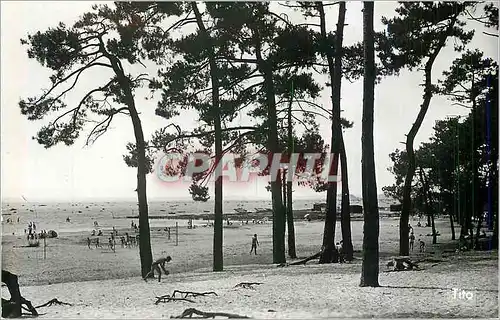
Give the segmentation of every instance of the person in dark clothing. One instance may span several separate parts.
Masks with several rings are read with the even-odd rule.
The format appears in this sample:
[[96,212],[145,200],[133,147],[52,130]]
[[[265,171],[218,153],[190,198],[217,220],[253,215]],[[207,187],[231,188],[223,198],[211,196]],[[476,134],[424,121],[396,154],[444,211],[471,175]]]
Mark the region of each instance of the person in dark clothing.
[[147,278],[152,277],[154,277],[155,270],[158,274],[158,282],[161,282],[161,276],[162,270],[166,276],[170,273],[165,269],[165,263],[167,263],[171,261],[172,260],[170,256],[166,256],[168,257],[158,259],[152,264],[150,272],[143,278],[147,283]]
[[257,245],[258,247],[259,243],[257,239],[257,234],[253,234],[255,235],[252,238],[252,244],[250,254],[252,254],[252,252],[255,252],[255,255],[257,255],[256,249],[257,251]]

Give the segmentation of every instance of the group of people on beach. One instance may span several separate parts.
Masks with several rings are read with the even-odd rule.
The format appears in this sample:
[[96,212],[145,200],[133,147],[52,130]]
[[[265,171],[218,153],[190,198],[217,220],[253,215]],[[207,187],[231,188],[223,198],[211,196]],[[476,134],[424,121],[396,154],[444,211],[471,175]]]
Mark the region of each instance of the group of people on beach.
[[[14,220],[10,218],[7,218],[6,221],[8,223],[14,223]],[[20,222],[20,218],[18,216],[17,221],[18,224]]]
[[[131,248],[137,246],[139,235],[134,236],[130,236],[128,232],[123,236],[120,236],[120,241],[122,249],[123,248],[128,247],[126,248]],[[108,239],[108,248],[114,251],[115,251],[116,247],[116,238],[118,234],[114,232],[110,232],[110,236]],[[102,245],[101,245],[99,236],[103,236],[101,231],[98,236],[95,239],[95,248],[102,248]],[[87,245],[89,249],[91,249],[92,241],[91,237],[87,237]]]
[[[139,242],[139,234],[133,236],[126,232],[125,234],[119,237],[121,246],[123,248],[129,248],[136,247]],[[110,235],[108,238],[108,248],[114,251],[116,250],[116,240],[119,235],[118,231],[113,225]],[[102,248],[99,237],[104,235],[102,229],[99,229],[96,236],[96,229],[93,229],[91,235],[92,237],[96,237],[94,243],[96,248]],[[89,237],[87,237],[87,245],[89,249],[91,249],[92,243],[92,239]],[[132,229],[138,232],[138,226],[132,221],[131,225]],[[98,228],[99,226],[98,222],[94,220],[94,227]]]
[[36,229],[36,224],[33,222],[29,222],[27,226],[27,229],[24,229],[24,233],[26,234],[27,232],[27,239],[29,240],[33,240],[37,238]]

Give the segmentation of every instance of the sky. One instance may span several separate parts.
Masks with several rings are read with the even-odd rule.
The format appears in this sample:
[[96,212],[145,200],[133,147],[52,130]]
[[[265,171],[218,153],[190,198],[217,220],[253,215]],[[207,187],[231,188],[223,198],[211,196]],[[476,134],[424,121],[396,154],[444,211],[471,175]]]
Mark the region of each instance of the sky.
[[[20,200],[21,196],[34,201],[75,201],[93,199],[136,199],[136,169],[127,167],[121,157],[126,153],[125,143],[134,141],[131,120],[125,116],[114,120],[110,130],[93,145],[85,148],[85,134],[72,146],[58,145],[47,150],[32,138],[45,121],[29,121],[19,112],[19,99],[37,95],[49,86],[50,70],[41,67],[37,61],[28,58],[25,47],[21,46],[20,39],[32,33],[56,26],[60,21],[70,24],[97,2],[57,1],[46,2],[36,1],[1,1],[1,196],[3,200]],[[398,77],[387,77],[375,88],[374,144],[377,187],[380,194],[383,186],[391,185],[394,180],[388,169],[391,163],[388,155],[397,148],[404,148],[405,135],[409,130],[417,115],[422,98],[423,72],[404,72]],[[353,83],[342,81],[342,116],[354,122],[354,127],[344,132],[351,194],[361,197],[361,147],[362,79]],[[416,139],[416,146],[430,138],[435,121],[451,115],[465,115],[469,110],[456,106],[442,97],[433,97],[426,117]],[[159,199],[179,199],[189,197],[186,185],[163,183],[152,173],[148,178],[148,198],[152,200]],[[362,2],[347,2],[347,8],[344,44],[348,45],[362,40]],[[155,102],[136,94],[136,100],[144,130],[146,139],[156,130],[169,124],[167,120],[154,115]],[[264,181],[242,186],[227,185],[224,191],[225,199],[270,199],[270,194],[264,189]],[[498,59],[498,39],[481,34],[483,27],[472,21],[466,27],[476,29],[476,36],[468,47],[481,49],[487,56]],[[86,75],[72,93],[67,95],[66,101],[69,106],[73,105],[102,78],[106,80],[106,74],[100,71]],[[436,61],[433,76],[435,82],[457,56],[450,45],[443,49]],[[375,31],[382,30],[381,16],[392,17],[397,3],[390,1],[376,1],[375,6]],[[196,115],[188,110],[174,121],[186,131],[197,126]],[[308,189],[296,189],[294,197],[299,198],[325,197]],[[336,7],[329,7],[327,13],[328,29],[333,30],[337,18]],[[327,86],[317,102],[330,110],[329,91]],[[326,141],[330,140],[329,124],[318,118],[321,133]],[[318,77],[318,81],[324,86],[325,78]]]

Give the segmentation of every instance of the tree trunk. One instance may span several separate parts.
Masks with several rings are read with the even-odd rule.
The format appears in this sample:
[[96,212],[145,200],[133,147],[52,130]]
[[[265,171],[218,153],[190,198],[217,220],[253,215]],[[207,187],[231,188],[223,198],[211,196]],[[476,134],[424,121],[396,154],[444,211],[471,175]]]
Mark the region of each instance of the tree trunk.
[[[489,229],[493,229],[493,238],[489,249],[497,249],[499,244],[498,223],[499,219],[498,212],[498,201],[499,185],[498,150],[498,109],[498,74],[493,80],[491,73],[487,79],[487,84],[492,87],[492,92],[488,94],[488,100],[486,104],[487,149],[487,158],[489,163],[491,163],[493,168],[488,175],[488,181],[489,181],[487,194],[488,212],[488,225]],[[497,121],[496,124],[492,124],[492,120]]]
[[379,263],[379,247],[378,243],[379,233],[379,218],[376,181],[374,155],[373,133],[374,111],[374,91],[376,75],[375,70],[374,28],[373,26],[374,2],[364,2],[363,19],[364,72],[363,89],[362,143],[362,190],[364,223],[363,228],[363,259],[360,286],[365,287],[365,286],[378,287]]
[[437,242],[437,235],[435,225],[435,219],[434,214],[431,214],[431,220],[432,236],[432,244],[436,244]]
[[[325,263],[338,262],[338,257],[337,253],[335,249],[335,238],[336,220],[337,212],[336,203],[337,185],[335,181],[333,182],[328,182],[327,197],[327,201],[325,221],[323,236],[322,252],[320,258],[319,263]],[[332,165],[333,169],[333,173],[336,177],[337,173],[339,154],[332,151],[333,158]]]
[[456,238],[454,226],[453,215],[451,211],[449,214],[449,216],[451,229],[452,235],[452,240],[455,240]]
[[205,27],[200,13],[197,6],[196,2],[192,2],[192,9],[195,14],[198,27],[205,36],[207,40],[207,46],[209,58],[211,83],[212,83],[212,111],[215,135],[215,151],[216,163],[215,176],[216,178],[214,188],[215,197],[214,216],[213,260],[213,271],[223,271],[223,190],[222,167],[219,163],[222,159],[223,155],[222,134],[222,127],[219,107],[220,103],[219,90],[219,70],[215,58],[212,40]]
[[[290,176],[287,183],[283,182],[283,188],[287,190],[284,193],[284,200],[287,219],[288,235],[288,256],[293,259],[297,258],[296,254],[295,237],[294,223],[293,210],[293,178],[295,172],[290,171]],[[293,125],[292,118],[292,113],[293,89],[293,82],[292,87],[289,107],[287,116],[288,124],[287,132],[289,163],[292,159],[292,155],[294,151],[294,144],[292,132]],[[288,170],[294,169],[292,166]]]
[[[351,232],[349,186],[346,150],[340,120],[339,122],[338,136],[340,144],[340,155],[341,181],[341,229],[343,244],[343,251],[345,260],[351,261],[353,257],[353,249]],[[335,90],[335,95],[336,115],[339,120],[341,117],[341,93],[342,73],[343,41],[343,37],[345,21],[346,7],[346,1],[339,2],[339,13],[337,25],[335,44],[336,52],[335,57],[333,74],[331,78],[332,83]]]
[[287,182],[286,177],[287,171],[288,170],[284,169],[280,172],[282,172],[282,189],[283,205],[285,209],[286,213],[287,211]]
[[288,237],[288,256],[293,259],[297,258],[296,252],[295,239],[294,223],[292,197],[292,182],[288,181],[286,186],[287,194],[286,201],[287,199],[287,204],[286,208],[287,212],[287,217]]
[[[341,2],[339,10],[339,15],[337,27],[337,31],[340,36],[336,38],[335,46],[336,58],[335,63],[332,56],[329,52],[325,52],[327,59],[331,85],[332,118],[331,131],[331,141],[330,154],[333,155],[333,174],[337,177],[338,169],[338,163],[340,151],[340,141],[342,133],[340,119],[340,89],[342,77],[341,68],[342,49],[342,39],[345,15],[345,2]],[[337,181],[329,181],[327,191],[327,203],[323,241],[323,251],[320,259],[320,263],[326,263],[337,262],[338,258],[335,248],[335,234],[337,210],[337,205],[336,201],[337,193]],[[326,26],[326,20],[323,3],[318,1],[318,8],[320,19],[320,26],[322,38],[326,41],[327,37]]]
[[434,213],[430,204],[431,203],[430,188],[427,178],[424,173],[422,168],[420,168],[419,172],[423,190],[423,194],[425,206],[425,208],[427,215],[430,219],[431,220],[429,224],[431,226],[432,234],[432,243],[435,244],[437,243],[437,236],[435,227],[434,214]]
[[476,251],[479,247],[479,240],[481,228],[481,226],[483,222],[483,214],[480,214],[478,218],[478,223],[476,229],[475,245],[474,246],[476,249]]
[[[253,30],[257,35],[255,40],[256,50],[257,65],[264,78],[264,89],[266,97],[269,124],[268,137],[268,147],[269,151],[273,156],[280,153],[279,141],[277,123],[277,116],[272,68],[267,61],[263,60],[261,52],[261,47],[260,38],[258,34],[258,30]],[[275,173],[271,172],[270,176],[271,182],[272,205],[273,213],[273,263],[286,263],[285,244],[285,230],[286,214],[283,206],[281,190],[282,188],[280,179],[277,172]]]
[[135,105],[134,97],[132,92],[130,79],[126,76],[118,58],[107,53],[104,48],[104,44],[101,43],[102,50],[104,50],[104,55],[108,58],[117,77],[120,86],[125,96],[125,103],[129,112],[132,121],[136,143],[137,161],[137,188],[139,212],[139,252],[141,263],[141,274],[143,278],[149,273],[153,261],[151,248],[150,233],[148,210],[146,176],[149,170],[146,159],[146,146],[141,121]]
[[409,256],[409,241],[408,236],[409,230],[408,226],[411,207],[412,206],[411,195],[412,182],[415,174],[415,156],[413,146],[414,141],[424,119],[430,104],[433,95],[432,88],[432,71],[433,65],[439,53],[445,44],[447,38],[456,22],[457,16],[456,16],[451,20],[450,24],[440,37],[440,40],[437,46],[429,57],[429,58],[425,65],[425,80],[424,99],[416,119],[409,132],[406,139],[406,148],[408,159],[408,163],[403,190],[403,200],[400,218],[400,245],[399,254],[402,256]]
[[353,258],[353,248],[351,231],[350,208],[350,195],[348,182],[347,161],[346,152],[344,142],[342,138],[341,145],[341,149],[340,156],[342,185],[341,222],[341,227],[343,243],[343,247],[344,257],[346,261],[351,261]]
[[137,188],[139,208],[139,232],[140,236],[139,241],[139,252],[141,260],[141,272],[143,278],[149,273],[153,261],[152,256],[150,237],[150,230],[148,212],[148,208],[146,188],[146,175],[147,173],[145,151],[145,143],[140,118],[135,108],[135,104],[133,101],[129,108],[129,112],[132,119],[136,141],[138,164],[137,182],[138,182]]
[[12,305],[8,309],[6,306],[2,306],[2,318],[9,317],[21,317],[22,310],[21,309],[21,296],[18,281],[18,276],[8,271],[2,270],[2,283],[5,283],[11,296],[10,301],[13,301]]

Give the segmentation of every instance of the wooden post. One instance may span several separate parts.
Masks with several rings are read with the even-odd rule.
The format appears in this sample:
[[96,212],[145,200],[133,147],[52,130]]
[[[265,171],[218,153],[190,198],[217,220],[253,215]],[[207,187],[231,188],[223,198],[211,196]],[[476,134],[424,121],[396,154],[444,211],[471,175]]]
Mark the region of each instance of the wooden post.
[[176,246],[178,246],[178,222],[176,222]]

